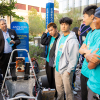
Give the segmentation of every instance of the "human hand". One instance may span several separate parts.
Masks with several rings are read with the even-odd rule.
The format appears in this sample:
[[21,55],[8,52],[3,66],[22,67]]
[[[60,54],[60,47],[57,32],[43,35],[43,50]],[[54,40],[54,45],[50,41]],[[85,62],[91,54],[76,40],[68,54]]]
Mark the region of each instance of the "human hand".
[[85,54],[84,56],[86,59],[87,55],[91,54],[91,51],[92,49],[88,50],[85,50]]
[[86,55],[92,54],[91,53],[92,49],[88,50],[85,51]]
[[15,44],[15,41],[11,40],[10,43],[11,45],[12,43]]
[[92,49],[88,50],[85,50],[85,54],[84,56],[86,59],[87,55],[91,54],[91,51]]
[[45,33],[48,33],[48,29],[47,30],[46,28]]
[[[96,50],[94,52],[88,55],[87,55],[86,60],[87,60],[87,62],[91,62],[94,63],[98,65],[100,63],[100,60],[98,58],[100,58],[100,56],[95,53],[99,50],[99,48]],[[97,57],[99,57],[97,58]]]

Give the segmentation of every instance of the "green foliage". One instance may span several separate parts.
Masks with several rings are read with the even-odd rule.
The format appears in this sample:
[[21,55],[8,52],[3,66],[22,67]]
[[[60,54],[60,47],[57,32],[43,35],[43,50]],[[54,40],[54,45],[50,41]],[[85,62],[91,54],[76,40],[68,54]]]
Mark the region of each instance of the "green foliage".
[[59,4],[57,0],[54,0],[54,8],[59,8]]
[[15,5],[17,2],[13,0],[10,0],[10,3],[8,2],[9,0],[8,1],[6,0],[0,0],[0,13],[1,17],[5,18],[3,17],[7,15],[10,16],[12,16],[16,18],[25,19],[21,16],[20,18],[19,16],[15,14],[16,13],[11,10],[15,9]]
[[31,33],[31,35],[36,35],[43,32],[44,30],[45,32],[45,19],[41,18],[43,17],[37,13],[37,10],[32,7],[30,11],[28,13],[29,29],[29,33]]
[[75,27],[80,27],[81,22],[79,21],[78,20],[79,16],[80,18],[80,12],[77,10],[73,10],[71,9],[68,13],[60,14],[55,13],[54,16],[54,21],[57,25],[58,29],[58,31],[60,31],[60,27],[59,20],[63,17],[68,17],[72,19],[73,21],[73,22],[70,29],[71,30]]
[[35,38],[31,35],[29,35],[29,41],[33,41],[34,39]]
[[31,58],[34,57],[37,59],[39,56],[40,58],[40,55],[43,51],[43,49],[38,46],[33,45],[29,45],[29,53]]
[[14,18],[14,21],[22,22],[22,19],[18,18]]
[[29,53],[31,58],[34,58],[32,57],[36,58],[39,65],[39,66],[40,71],[45,63],[45,59],[41,58],[40,55],[43,51],[43,49],[42,49],[38,46],[33,45],[29,45]]
[[59,20],[65,15],[58,13],[54,13],[54,23],[56,23],[58,31],[60,31],[60,27]]
[[78,21],[78,19],[80,16],[80,11],[76,9],[76,10],[71,9],[67,14],[66,16],[67,16],[73,20],[73,22],[71,26],[71,30],[75,27],[80,27],[81,23],[82,22]]

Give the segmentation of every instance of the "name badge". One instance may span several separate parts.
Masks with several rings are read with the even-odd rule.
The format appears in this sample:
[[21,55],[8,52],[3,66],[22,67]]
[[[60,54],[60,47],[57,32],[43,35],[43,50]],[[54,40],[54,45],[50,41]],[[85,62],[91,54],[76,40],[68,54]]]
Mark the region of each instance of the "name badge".
[[10,37],[14,39],[15,36],[14,35],[10,35],[12,36]]

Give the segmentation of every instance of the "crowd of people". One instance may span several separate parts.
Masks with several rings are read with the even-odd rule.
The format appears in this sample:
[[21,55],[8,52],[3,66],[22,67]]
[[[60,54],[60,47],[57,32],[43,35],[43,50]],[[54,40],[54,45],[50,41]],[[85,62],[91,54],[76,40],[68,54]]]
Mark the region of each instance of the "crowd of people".
[[[81,62],[82,67],[81,68],[81,78],[80,76],[81,84],[81,96],[82,100],[98,100],[93,96],[98,95],[99,97],[100,93],[100,49],[100,43],[99,45],[100,39],[100,7],[98,7],[95,5],[90,5],[92,6],[87,6],[83,11],[83,23],[84,23],[80,28],[76,26],[72,30],[71,32],[70,28],[72,23],[73,22],[71,18],[65,17],[61,18],[59,21],[60,26],[62,33],[63,34],[58,33],[57,29],[57,25],[54,23],[49,23],[46,30],[43,34],[41,38],[41,44],[43,45],[47,45],[47,49],[46,68],[46,72],[50,88],[55,88],[56,92],[56,100],[74,100],[73,89],[72,90],[73,77],[75,73],[75,70],[79,60],[80,56],[82,57]],[[85,38],[82,39],[84,40],[80,42],[81,34],[82,31],[81,31],[84,26],[89,26],[89,29]],[[48,37],[48,31],[50,35]]]
[[[95,5],[90,5],[92,6],[87,6],[83,11],[83,19],[84,25],[80,25],[82,26],[80,28],[76,26],[71,31],[70,28],[73,22],[72,18],[64,17],[59,20],[60,27],[62,32],[62,34],[58,32],[56,24],[51,22],[47,25],[47,29],[46,30],[43,34],[41,38],[41,44],[43,45],[47,45],[47,49],[46,66],[46,72],[48,80],[49,86],[51,88],[55,88],[56,92],[55,96],[56,100],[74,100],[73,90],[72,86],[73,82],[73,76],[75,76],[75,70],[77,66],[80,56],[82,57],[81,62],[82,63],[81,74],[80,81],[81,79],[81,96],[82,100],[95,100],[97,99],[93,97],[96,95],[100,95],[100,47],[100,21],[100,8]],[[12,50],[16,49],[16,46],[20,44],[20,42],[19,38],[14,30],[10,29],[7,28],[6,20],[2,19],[0,19],[0,68],[3,74],[3,78],[5,75],[6,71],[9,60]],[[89,31],[88,31],[85,39],[84,40],[83,38],[84,42],[80,41],[81,35],[81,31],[83,26],[88,26],[90,27]],[[17,52],[15,52],[13,57],[13,61],[14,63],[17,56]],[[9,43],[8,40],[10,37],[11,41]],[[50,35],[48,37],[48,31]]]

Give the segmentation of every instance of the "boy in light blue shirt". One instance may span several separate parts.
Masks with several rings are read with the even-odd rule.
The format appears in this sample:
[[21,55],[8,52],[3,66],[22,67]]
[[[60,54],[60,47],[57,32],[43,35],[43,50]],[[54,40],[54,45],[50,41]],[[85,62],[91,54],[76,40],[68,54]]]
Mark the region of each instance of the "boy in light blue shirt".
[[90,71],[88,67],[88,63],[86,59],[87,55],[89,55],[90,54],[92,49],[93,49],[93,47],[95,44],[98,37],[99,33],[95,28],[95,26],[93,22],[94,17],[95,9],[97,9],[97,6],[95,5],[90,5],[92,6],[88,6],[84,9],[83,14],[84,16],[83,21],[87,27],[89,24],[91,28],[91,32],[90,30],[86,37],[86,39],[82,45],[79,51],[79,53],[85,57],[85,59],[84,59],[81,71],[81,96],[82,100],[87,100],[87,95],[88,97],[87,92],[88,92],[87,87],[87,81],[89,77],[90,73]]
[[[87,50],[91,50],[90,51],[93,49],[97,42],[97,40],[100,35],[100,30],[99,32],[96,28],[94,31],[90,30],[86,37],[85,41],[82,43],[87,45]],[[85,66],[88,66],[88,62],[87,62],[85,57],[82,67],[81,72],[85,77],[89,78],[90,69],[87,67]]]
[[[97,30],[99,32],[97,41],[95,45],[92,50],[91,54],[87,56],[87,60],[89,63],[88,62],[88,67],[91,71],[90,72],[89,78],[87,83],[88,89],[88,100],[96,100],[92,97],[96,94],[100,95],[100,63],[99,65],[100,61],[100,34],[99,36],[100,32],[100,7],[96,9],[94,16],[94,23]],[[93,51],[94,51],[96,50],[96,51],[94,54]]]
[[[49,88],[53,88],[54,90],[55,86],[55,81],[54,74],[55,68],[52,66],[54,65],[55,51],[57,39],[58,39],[60,35],[57,30],[57,25],[56,24],[51,22],[51,23],[48,24],[47,27],[46,31],[44,32],[41,38],[41,44],[47,46],[47,53],[46,58],[47,56],[46,61],[46,72],[49,85]],[[50,35],[48,37],[48,31]]]
[[60,63],[58,63],[62,54],[62,49],[65,42],[68,37],[68,35],[66,36],[63,35],[59,43],[58,47],[59,49],[57,53],[56,62],[56,71],[60,72],[59,71],[59,66],[58,68],[59,64]]
[[61,18],[59,22],[60,22],[61,30],[63,33],[59,38],[57,41],[55,53],[55,79],[56,87],[58,95],[58,96],[57,100],[64,100],[64,90],[66,95],[66,100],[73,100],[74,96],[73,98],[72,84],[71,86],[72,82],[72,78],[74,70],[78,60],[79,54],[78,49],[79,51],[79,43],[75,34],[75,32],[70,31],[70,28],[72,23],[72,19],[71,19],[67,17],[63,17],[65,18]]

